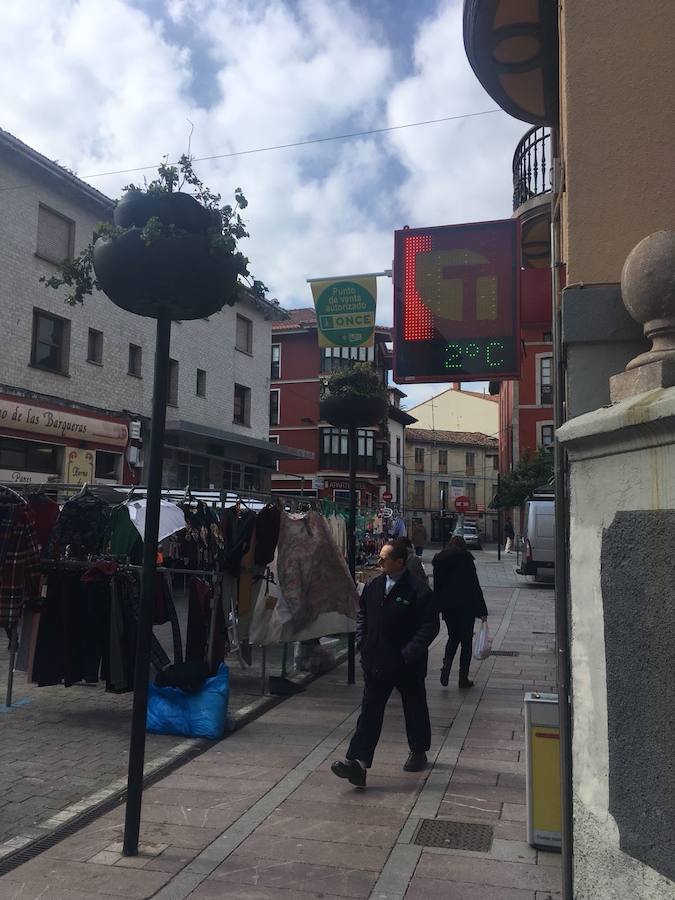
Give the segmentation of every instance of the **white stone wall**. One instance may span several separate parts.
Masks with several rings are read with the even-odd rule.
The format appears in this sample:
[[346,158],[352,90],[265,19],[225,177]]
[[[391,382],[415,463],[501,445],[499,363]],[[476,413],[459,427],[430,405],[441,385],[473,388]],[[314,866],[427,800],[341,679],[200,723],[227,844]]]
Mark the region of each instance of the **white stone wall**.
[[617,511],[675,509],[675,389],[654,391],[569,421],[558,433],[570,455],[570,558],[571,652],[573,711],[574,872],[575,900],[675,900],[675,883],[620,850],[618,825],[609,811],[609,753],[607,687],[601,567],[602,530],[611,526]]
[[[35,256],[39,202],[74,220],[76,253],[87,244],[100,217],[78,201],[73,191],[54,187],[45,179],[13,166],[0,156],[0,184],[20,187],[3,192],[0,222],[0,321],[2,328],[2,352],[0,356],[0,384],[111,410],[127,410],[136,415],[150,416],[154,358],[155,322],[117,309],[103,294],[86,298],[83,306],[72,308],[64,303],[63,296],[39,283],[40,275],[53,275],[55,267]],[[271,323],[248,302],[236,308],[226,308],[208,319],[176,324],[172,328],[171,356],[179,361],[179,385],[178,408],[170,408],[169,417],[264,439],[268,437],[269,386]],[[34,306],[68,319],[71,325],[69,373],[65,376],[30,368],[32,316]],[[251,428],[232,424],[234,381],[251,388]],[[234,350],[236,309],[253,321],[253,355]],[[103,331],[103,366],[86,362],[89,327]],[[129,343],[143,347],[142,379],[127,375]],[[196,368],[207,370],[206,398],[196,397]]]

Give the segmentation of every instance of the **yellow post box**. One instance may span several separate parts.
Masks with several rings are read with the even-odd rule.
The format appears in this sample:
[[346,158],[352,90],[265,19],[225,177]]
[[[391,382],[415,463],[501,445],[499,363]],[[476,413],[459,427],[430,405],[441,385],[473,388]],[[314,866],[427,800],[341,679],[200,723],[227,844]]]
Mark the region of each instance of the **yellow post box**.
[[561,850],[561,800],[559,715],[558,694],[527,692],[524,703],[526,764],[527,842],[540,849]]

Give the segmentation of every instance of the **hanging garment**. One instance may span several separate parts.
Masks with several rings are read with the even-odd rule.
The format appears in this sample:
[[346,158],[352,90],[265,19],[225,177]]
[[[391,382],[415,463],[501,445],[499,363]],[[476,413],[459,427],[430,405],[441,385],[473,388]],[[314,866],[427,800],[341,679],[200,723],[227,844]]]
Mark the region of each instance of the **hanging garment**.
[[256,516],[255,532],[256,536],[254,563],[263,566],[272,562],[278,542],[281,516],[281,510],[277,505],[267,504]]
[[256,519],[254,511],[235,505],[224,510],[221,519],[225,541],[225,545],[223,565],[225,570],[236,576],[239,572],[242,558],[249,551]]
[[25,504],[8,502],[0,505],[0,625],[10,630],[19,621],[24,601],[29,598],[39,596],[39,551],[33,520]]
[[110,596],[108,578],[102,573],[97,581],[82,582],[80,572],[66,572],[49,575],[46,603],[40,618],[32,676],[39,686],[55,685],[62,682],[68,687],[81,681],[93,683],[106,676],[108,664],[108,639],[110,615]]
[[[254,563],[255,549],[257,538],[256,532],[254,529],[249,548],[245,555],[242,557],[237,589],[237,610],[240,620],[248,621],[250,617],[252,602],[252,595],[254,576]],[[240,629],[240,638],[245,636]]]
[[222,528],[222,524],[215,510],[199,500],[179,505],[184,514],[186,525],[186,539],[192,544],[194,549],[190,552],[191,564],[186,567],[209,569],[221,563],[225,545],[225,540]]
[[110,533],[110,512],[108,504],[86,489],[85,492],[68,500],[62,508],[51,535],[48,551],[49,556],[66,554],[73,558],[84,558],[102,553],[108,544]]
[[51,535],[59,515],[60,508],[57,502],[44,494],[36,494],[28,500],[27,506],[34,523],[37,541],[40,554],[45,555]]
[[132,523],[128,507],[124,504],[110,508],[111,522],[110,553],[115,556],[127,556],[133,564],[140,564],[142,557],[142,538],[134,524]]
[[293,630],[297,632],[307,627],[323,612],[339,612],[351,619],[355,619],[358,607],[358,595],[345,561],[332,537],[326,520],[315,511],[300,515],[282,514],[278,551],[278,569],[279,585]]
[[[195,577],[190,580],[189,590],[187,636],[186,640],[185,661],[207,661],[210,671],[214,671],[225,656],[225,622],[219,594],[214,598],[212,585],[202,579]],[[211,659],[207,658],[213,602],[217,602],[213,652]]]

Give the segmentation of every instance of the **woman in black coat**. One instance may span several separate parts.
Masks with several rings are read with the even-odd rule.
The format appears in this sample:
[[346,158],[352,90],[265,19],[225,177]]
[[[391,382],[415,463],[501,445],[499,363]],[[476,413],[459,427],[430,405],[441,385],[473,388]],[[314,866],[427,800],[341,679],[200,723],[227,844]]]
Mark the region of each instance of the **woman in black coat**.
[[451,667],[457,648],[461,645],[460,657],[459,688],[470,688],[474,683],[468,678],[472,649],[473,632],[475,619],[487,620],[488,613],[477,575],[473,556],[466,547],[464,539],[460,536],[453,536],[447,548],[433,558],[434,592],[439,609],[448,629],[448,637],[440,679],[442,686],[447,686]]

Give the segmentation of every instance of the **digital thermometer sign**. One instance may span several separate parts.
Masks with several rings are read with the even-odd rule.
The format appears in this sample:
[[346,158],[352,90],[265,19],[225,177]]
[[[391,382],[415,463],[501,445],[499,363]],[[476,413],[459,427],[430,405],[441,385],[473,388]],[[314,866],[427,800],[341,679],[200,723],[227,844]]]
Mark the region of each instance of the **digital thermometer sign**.
[[501,380],[520,377],[520,330],[518,293],[520,265],[518,221],[507,220],[418,229],[406,228],[395,232],[394,271],[394,379],[397,383]]

